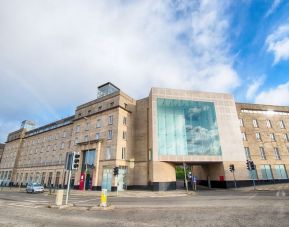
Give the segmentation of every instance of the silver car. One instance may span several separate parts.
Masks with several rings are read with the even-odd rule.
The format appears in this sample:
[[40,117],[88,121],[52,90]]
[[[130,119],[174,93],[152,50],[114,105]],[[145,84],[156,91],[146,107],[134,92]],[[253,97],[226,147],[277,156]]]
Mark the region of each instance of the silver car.
[[26,188],[26,192],[29,193],[40,192],[44,192],[44,188],[43,185],[42,185],[39,183],[28,183],[27,187]]

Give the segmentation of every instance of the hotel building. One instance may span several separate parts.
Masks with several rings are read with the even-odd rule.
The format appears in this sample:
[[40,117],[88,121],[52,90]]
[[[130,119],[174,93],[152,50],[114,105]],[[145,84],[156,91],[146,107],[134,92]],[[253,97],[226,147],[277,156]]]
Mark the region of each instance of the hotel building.
[[[185,164],[198,179],[198,183],[212,187],[234,187],[233,175],[228,168],[233,163],[235,167],[235,176],[238,186],[252,185],[251,179],[255,178],[261,183],[288,182],[287,170],[289,166],[288,138],[289,118],[289,107],[285,107],[235,103],[234,99],[230,94],[187,91],[161,88],[152,88],[148,97],[138,100],[131,98],[110,82],[98,87],[97,99],[76,107],[74,115],[38,128],[30,121],[24,121],[19,130],[9,134],[6,143],[0,167],[0,180],[2,184],[24,185],[29,182],[41,182],[47,186],[58,187],[66,187],[68,174],[64,167],[67,152],[75,151],[80,153],[80,167],[72,173],[72,184],[76,189],[97,190],[104,188],[111,190],[122,190],[135,188],[157,190],[171,190],[177,188],[176,167]],[[256,171],[249,172],[246,167],[246,159],[253,160],[257,167]],[[118,183],[113,175],[114,166],[119,166]]]

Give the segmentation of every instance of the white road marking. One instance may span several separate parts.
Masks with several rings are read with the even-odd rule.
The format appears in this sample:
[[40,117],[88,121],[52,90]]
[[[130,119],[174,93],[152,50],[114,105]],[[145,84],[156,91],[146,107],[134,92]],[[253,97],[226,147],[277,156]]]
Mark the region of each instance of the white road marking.
[[12,206],[23,207],[37,209],[35,208],[39,208],[42,206],[32,206],[26,205],[15,203],[10,203],[6,205]]

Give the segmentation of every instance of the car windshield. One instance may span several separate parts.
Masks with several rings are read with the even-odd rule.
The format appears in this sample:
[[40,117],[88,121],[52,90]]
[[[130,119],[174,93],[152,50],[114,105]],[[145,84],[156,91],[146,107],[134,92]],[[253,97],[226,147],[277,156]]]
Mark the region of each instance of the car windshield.
[[33,186],[42,186],[42,185],[38,183],[34,183]]

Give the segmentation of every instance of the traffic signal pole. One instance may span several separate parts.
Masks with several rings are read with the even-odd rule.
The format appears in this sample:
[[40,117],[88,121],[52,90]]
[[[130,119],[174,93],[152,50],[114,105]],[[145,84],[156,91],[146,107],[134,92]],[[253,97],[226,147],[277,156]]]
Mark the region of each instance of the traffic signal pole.
[[69,192],[70,188],[71,174],[71,168],[69,171],[68,183],[66,193],[66,199],[65,203],[67,206],[68,202]]

